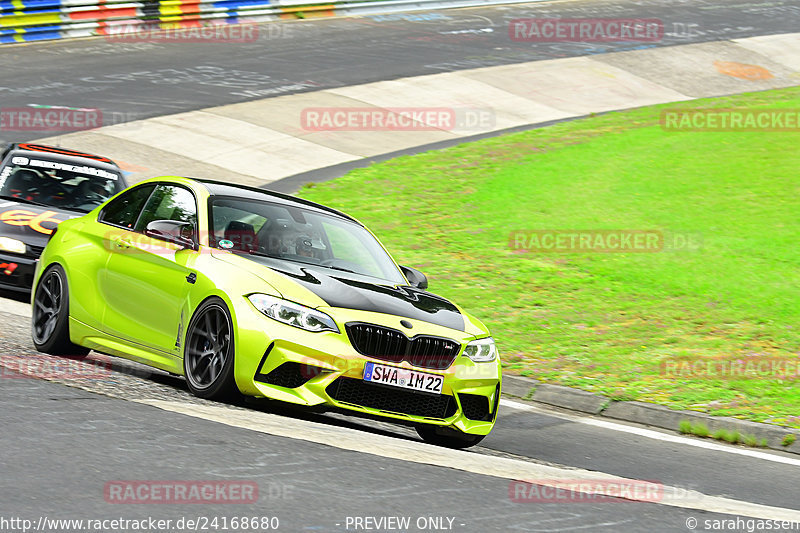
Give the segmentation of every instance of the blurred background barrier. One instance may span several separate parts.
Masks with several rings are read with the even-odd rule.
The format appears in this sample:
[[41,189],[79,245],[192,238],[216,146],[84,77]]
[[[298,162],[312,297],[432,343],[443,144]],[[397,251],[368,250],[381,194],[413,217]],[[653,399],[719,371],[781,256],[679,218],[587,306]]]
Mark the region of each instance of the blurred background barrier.
[[[220,26],[245,23],[257,23],[283,19],[297,19],[344,15],[381,14],[394,12],[530,2],[532,0],[353,0],[318,2],[307,0],[151,0],[139,1],[109,0],[0,0],[0,44],[93,36],[107,36],[116,40],[148,40],[167,39],[171,40],[222,39],[244,42],[258,39],[257,32],[225,31]],[[214,28],[216,33],[208,31],[192,33],[192,29],[199,29]],[[177,30],[186,30],[183,36]]]

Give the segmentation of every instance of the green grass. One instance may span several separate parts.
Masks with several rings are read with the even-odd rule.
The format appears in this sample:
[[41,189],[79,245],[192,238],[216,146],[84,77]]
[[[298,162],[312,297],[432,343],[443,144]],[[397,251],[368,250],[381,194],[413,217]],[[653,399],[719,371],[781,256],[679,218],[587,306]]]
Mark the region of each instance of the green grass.
[[745,445],[751,447],[768,447],[767,439],[763,438],[759,439],[754,435],[747,434],[742,437],[741,442]]
[[706,425],[700,422],[698,422],[691,426],[693,427],[691,433],[700,437],[710,437],[710,431]]
[[[681,408],[800,427],[800,388],[795,380],[778,376],[718,379],[666,376],[659,365],[670,360],[706,358],[780,358],[797,360],[800,343],[800,287],[797,280],[800,251],[800,132],[665,132],[658,124],[661,107],[800,107],[799,87],[619,112],[396,159],[353,172],[337,180],[302,190],[300,196],[342,209],[363,221],[377,234],[399,262],[422,269],[429,277],[431,290],[455,301],[488,324],[497,340],[506,372],[604,394],[611,398],[653,402]],[[512,230],[640,229],[701,236],[702,248],[693,251],[675,250],[644,254],[542,254],[513,252],[508,245]]]
[[[681,420],[679,423],[679,432],[683,434],[694,435],[703,438],[710,438],[725,441],[731,444],[742,444],[749,447],[768,447],[768,441],[764,438],[759,439],[756,435],[748,434],[742,435],[739,431],[729,430],[722,428],[718,429],[711,433],[709,429],[704,423],[700,422],[693,423],[688,420]],[[788,446],[785,443],[787,439],[785,437],[783,446]]]
[[740,433],[736,431],[727,430],[723,429],[719,429],[712,434],[712,438],[719,440],[723,440],[729,443],[734,444],[739,443],[742,437]]

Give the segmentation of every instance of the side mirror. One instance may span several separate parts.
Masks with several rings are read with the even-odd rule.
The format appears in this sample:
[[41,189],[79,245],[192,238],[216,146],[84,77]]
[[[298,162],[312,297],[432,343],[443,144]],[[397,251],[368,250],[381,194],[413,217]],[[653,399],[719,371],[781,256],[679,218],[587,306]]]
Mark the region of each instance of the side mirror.
[[186,222],[170,220],[156,220],[148,223],[144,231],[145,235],[150,237],[168,242],[187,248],[196,249],[196,244],[194,240],[194,228],[193,224]]
[[428,288],[428,281],[426,276],[420,271],[410,267],[404,266],[400,266],[400,268],[403,273],[408,280],[411,286],[424,290]]

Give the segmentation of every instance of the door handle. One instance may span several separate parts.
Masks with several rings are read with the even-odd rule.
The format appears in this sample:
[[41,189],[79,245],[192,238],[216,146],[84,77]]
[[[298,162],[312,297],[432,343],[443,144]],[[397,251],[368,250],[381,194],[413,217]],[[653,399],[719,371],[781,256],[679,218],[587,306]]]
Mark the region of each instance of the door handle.
[[116,247],[119,249],[127,249],[131,247],[132,243],[128,240],[124,238],[120,238],[115,240]]

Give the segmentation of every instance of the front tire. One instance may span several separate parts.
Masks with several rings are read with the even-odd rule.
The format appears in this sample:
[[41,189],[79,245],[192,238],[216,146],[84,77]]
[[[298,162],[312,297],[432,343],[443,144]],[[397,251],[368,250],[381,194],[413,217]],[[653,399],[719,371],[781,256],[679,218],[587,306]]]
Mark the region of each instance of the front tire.
[[461,431],[446,427],[427,425],[416,426],[417,433],[426,443],[456,449],[464,449],[479,444],[485,437],[485,435],[474,435],[461,432]]
[[37,351],[53,355],[67,356],[78,359],[83,359],[89,354],[89,349],[75,344],[70,341],[69,330],[69,293],[66,273],[60,265],[54,264],[43,273],[35,290],[32,314],[32,339]]
[[214,400],[233,400],[240,394],[234,380],[234,356],[235,352],[232,320],[226,304],[220,298],[212,297],[207,300],[198,308],[187,329],[184,357],[184,372],[189,389],[195,395],[202,398]]

